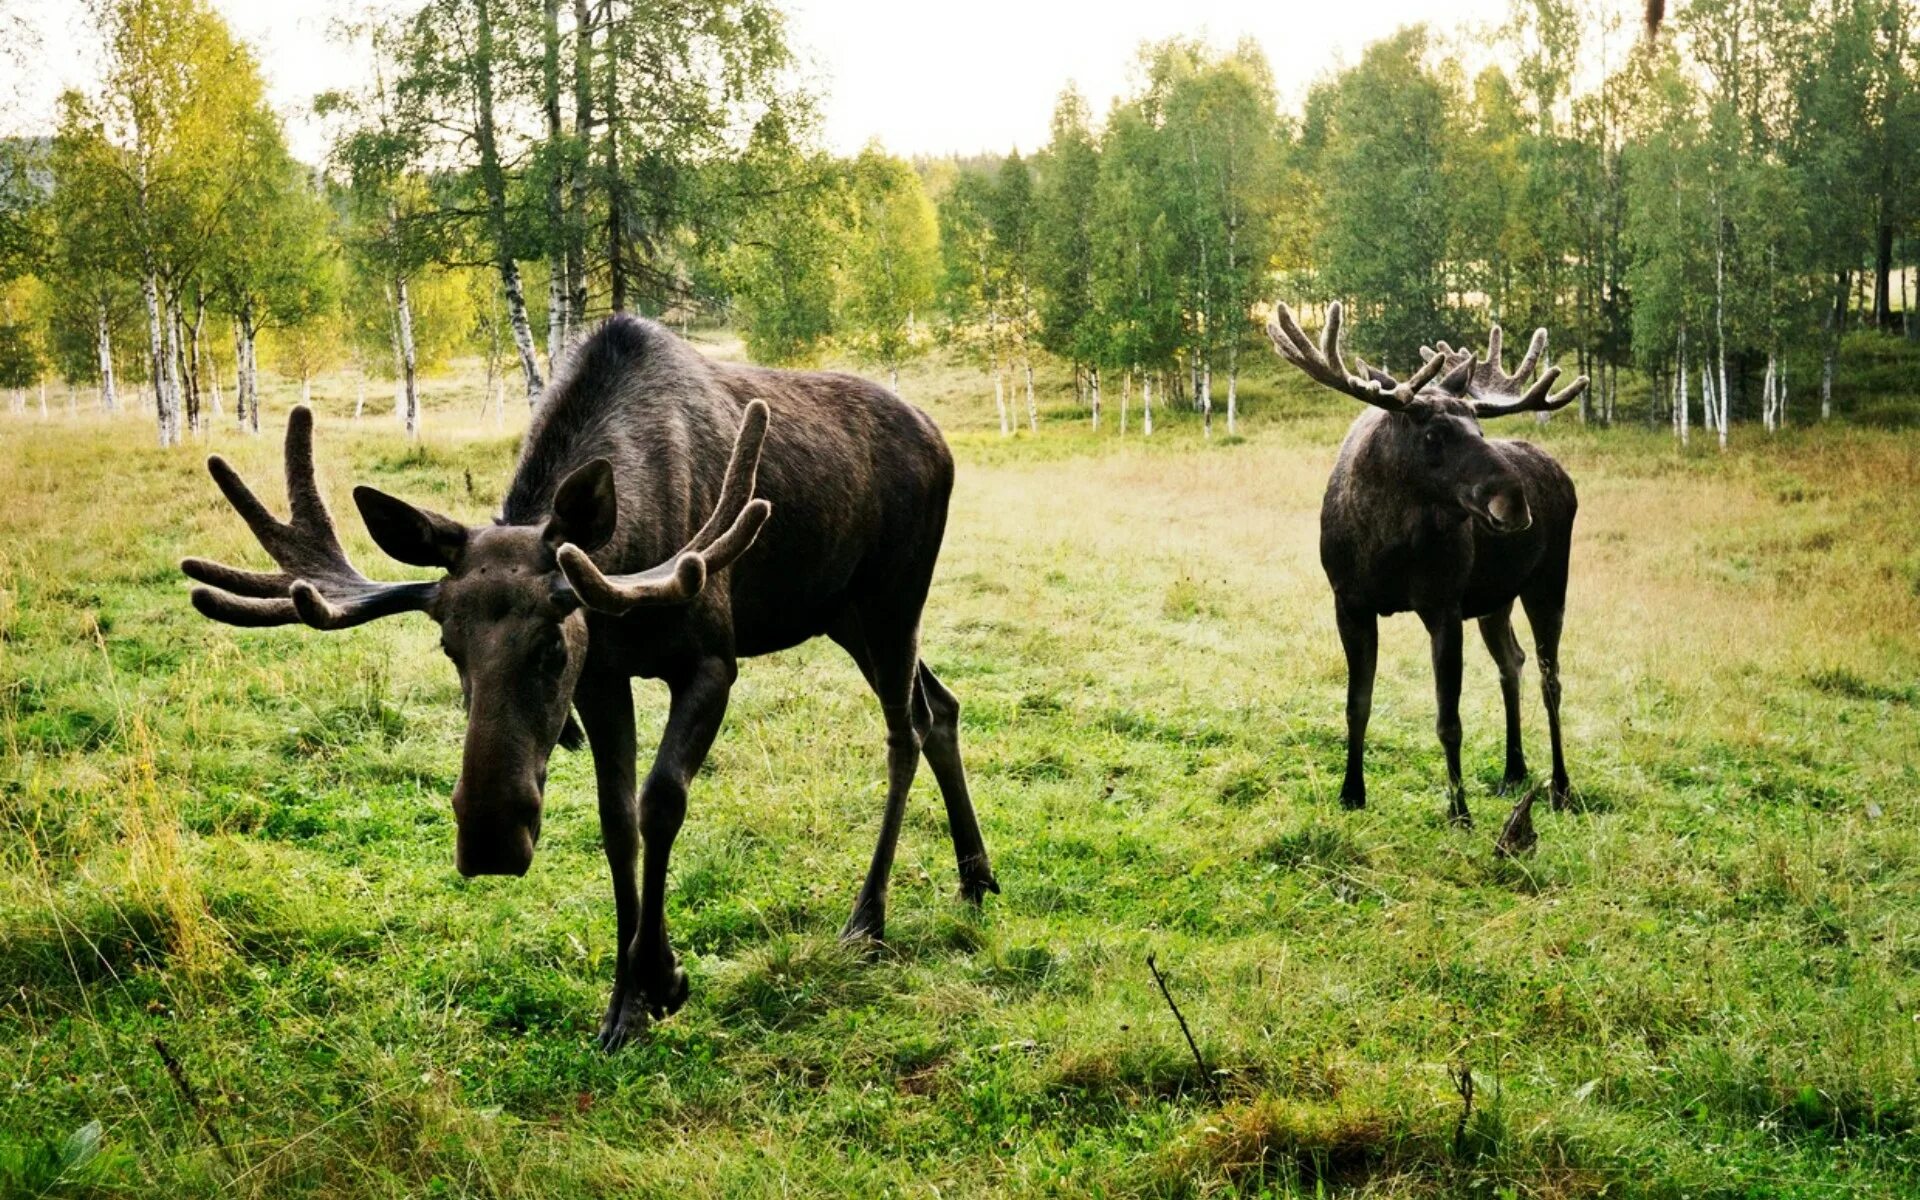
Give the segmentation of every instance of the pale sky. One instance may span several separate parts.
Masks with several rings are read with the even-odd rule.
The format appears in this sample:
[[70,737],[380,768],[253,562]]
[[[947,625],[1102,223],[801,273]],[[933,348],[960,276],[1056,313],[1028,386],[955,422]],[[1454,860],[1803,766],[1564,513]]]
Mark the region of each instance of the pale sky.
[[[1035,149],[1045,143],[1054,99],[1071,79],[1101,116],[1112,97],[1126,91],[1138,44],[1175,35],[1199,36],[1223,47],[1251,35],[1272,63],[1283,107],[1295,108],[1311,81],[1332,68],[1356,62],[1363,46],[1405,24],[1424,21],[1443,33],[1464,38],[1495,27],[1508,13],[1508,0],[1172,0],[1104,0],[1100,3],[1064,3],[1053,0],[967,0],[948,6],[897,0],[787,0],[791,40],[824,90],[825,139],[835,152],[853,152],[873,137],[899,156]],[[241,37],[253,45],[296,154],[310,163],[322,160],[328,136],[309,111],[315,93],[360,82],[366,67],[330,33],[337,18],[363,5],[350,0],[211,0]],[[0,60],[0,99],[0,131],[46,130],[55,96],[63,86],[88,84],[99,66],[79,0],[14,0],[42,41],[17,65]]]

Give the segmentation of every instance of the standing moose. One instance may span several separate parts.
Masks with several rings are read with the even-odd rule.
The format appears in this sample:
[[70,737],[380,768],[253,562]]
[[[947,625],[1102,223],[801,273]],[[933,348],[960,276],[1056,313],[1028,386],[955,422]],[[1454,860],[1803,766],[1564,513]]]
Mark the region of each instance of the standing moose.
[[[611,1050],[684,1003],[689,987],[667,940],[664,905],[669,853],[685,814],[687,790],[720,728],[739,658],[779,651],[825,633],[849,653],[880,700],[887,730],[888,786],[878,842],[843,938],[882,939],[889,876],[910,785],[923,752],[942,791],[966,900],[997,890],[958,752],[958,702],[918,657],[920,619],[944,530],[954,471],[949,451],[931,419],[878,386],[851,376],[713,364],[655,322],[615,316],[568,354],[535,415],[497,522],[473,529],[363,486],[353,496],[377,546],[399,561],[446,572],[435,582],[379,583],[362,576],[346,559],[313,476],[311,412],[294,409],[285,442],[291,521],[276,520],[221,458],[210,459],[210,473],[281,570],[263,574],[190,557],[181,569],[203,585],[191,597],[204,615],[242,627],[302,623],[327,631],[410,610],[431,615],[459,675],[469,723],[455,792],[456,864],[462,875],[525,873],[538,839],[547,760],[557,742],[576,739],[569,713],[576,710],[594,756],[601,824],[617,904],[617,979],[597,1040]],[[636,801],[636,735],[630,680],[661,678],[672,693],[660,746]]]
[[[1348,663],[1347,758],[1340,800],[1351,809],[1366,803],[1362,763],[1376,662],[1378,616],[1413,610],[1429,630],[1438,704],[1437,732],[1447,760],[1450,820],[1470,825],[1459,763],[1463,619],[1474,618],[1499,671],[1506,718],[1506,761],[1502,791],[1525,787],[1528,777],[1521,744],[1519,680],[1525,656],[1510,626],[1514,600],[1521,601],[1534,632],[1552,749],[1552,802],[1564,808],[1569,790],[1560,726],[1558,661],[1576,497],[1571,479],[1548,454],[1527,442],[1486,440],[1479,420],[1523,412],[1551,412],[1571,402],[1589,383],[1583,375],[1557,393],[1549,391],[1561,372],[1552,366],[1523,394],[1546,349],[1547,331],[1539,329],[1514,374],[1503,371],[1500,328],[1491,329],[1485,362],[1444,342],[1422,348],[1425,364],[1405,383],[1356,359],[1360,375],[1349,373],[1340,353],[1341,305],[1330,304],[1321,345],[1316,349],[1285,304],[1279,304],[1268,331],[1278,353],[1315,381],[1370,405],[1349,429],[1328,484],[1321,515],[1321,561],[1334,593],[1336,620]],[[1524,851],[1536,841],[1530,814],[1535,791],[1527,789],[1506,822],[1496,846],[1503,854]]]

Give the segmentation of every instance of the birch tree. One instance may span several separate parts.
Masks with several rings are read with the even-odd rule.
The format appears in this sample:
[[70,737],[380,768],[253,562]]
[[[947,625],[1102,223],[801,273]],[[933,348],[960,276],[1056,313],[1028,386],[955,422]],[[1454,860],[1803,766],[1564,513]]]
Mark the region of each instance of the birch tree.
[[887,368],[890,386],[898,391],[898,365],[927,347],[925,327],[931,313],[939,272],[939,233],[934,209],[918,176],[909,165],[870,145],[854,162],[848,177],[848,221],[839,286],[842,337],[858,359]]

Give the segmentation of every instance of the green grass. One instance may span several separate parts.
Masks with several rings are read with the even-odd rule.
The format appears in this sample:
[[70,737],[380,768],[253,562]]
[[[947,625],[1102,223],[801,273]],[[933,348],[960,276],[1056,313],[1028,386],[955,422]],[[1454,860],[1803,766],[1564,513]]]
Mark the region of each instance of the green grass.
[[[1258,374],[1240,440],[1204,442],[1191,414],[1161,410],[1153,443],[1115,437],[1118,396],[1096,441],[1049,373],[1041,434],[999,438],[981,376],[933,363],[902,380],[948,427],[962,466],[946,551],[928,610],[924,653],[963,700],[963,746],[1004,893],[977,913],[959,904],[938,796],[922,771],[896,870],[888,953],[869,963],[834,944],[876,831],[884,776],[882,722],[852,665],[826,643],[747,664],[675,854],[668,919],[695,989],[687,1009],[614,1057],[590,1047],[613,967],[612,914],[586,756],[556,754],[540,855],[525,880],[459,880],[447,799],[458,766],[459,689],[418,617],[333,635],[214,627],[186,605],[180,553],[259,561],[192,450],[158,452],[140,421],[9,419],[0,440],[0,1195],[667,1196],[909,1195],[1825,1196],[1914,1194],[1920,1182],[1920,446],[1913,433],[1841,423],[1678,452],[1662,433],[1513,423],[1568,463],[1583,499],[1564,663],[1575,811],[1539,815],[1540,851],[1519,863],[1495,859],[1501,727],[1492,665],[1471,652],[1464,712],[1474,833],[1446,827],[1424,635],[1410,617],[1385,623],[1365,813],[1338,808],[1343,667],[1314,550],[1317,499],[1348,409]],[[423,447],[408,451],[384,417],[352,425],[350,380],[319,385],[321,474],[336,503],[361,479],[478,522],[500,496],[514,446],[450,379],[437,385]],[[258,442],[220,428],[207,440],[275,495],[282,388]],[[1144,962],[1153,951],[1206,1059],[1198,1069]],[[1546,748],[1529,665],[1527,734],[1536,771]],[[637,684],[643,738],[661,723],[663,691]],[[351,518],[348,553],[382,563]]]

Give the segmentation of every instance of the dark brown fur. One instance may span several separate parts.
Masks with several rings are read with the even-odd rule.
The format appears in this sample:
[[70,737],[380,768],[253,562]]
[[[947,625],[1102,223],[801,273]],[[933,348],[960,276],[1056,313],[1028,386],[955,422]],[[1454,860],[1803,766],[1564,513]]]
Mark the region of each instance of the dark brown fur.
[[[1371,408],[1356,419],[1344,442],[1322,504],[1321,560],[1335,596],[1336,616],[1348,662],[1348,751],[1341,799],[1348,807],[1364,806],[1363,747],[1370,711],[1377,642],[1377,616],[1416,611],[1432,636],[1439,710],[1438,733],[1448,760],[1450,816],[1468,820],[1459,760],[1462,621],[1474,618],[1499,669],[1507,717],[1505,788],[1522,787],[1528,781],[1520,734],[1518,681],[1525,657],[1511,629],[1510,613],[1518,598],[1533,627],[1551,733],[1554,802],[1563,805],[1568,789],[1559,724],[1558,652],[1576,500],[1573,482],[1548,454],[1527,442],[1486,440],[1469,403],[1425,395],[1400,413]],[[1519,849],[1533,839],[1526,811],[1515,813],[1521,821],[1502,838],[1507,849]]]
[[[669,945],[663,915],[668,856],[685,814],[688,788],[719,730],[738,659],[781,650],[824,633],[850,653],[880,700],[888,732],[888,789],[879,841],[843,937],[882,938],[888,878],[911,780],[924,753],[943,793],[966,898],[997,890],[958,754],[958,703],[918,657],[920,616],[944,533],[953,461],[933,421],[879,386],[845,374],[766,370],[711,362],[655,322],[615,316],[567,355],[542,399],[496,523],[472,529],[364,487],[355,496],[377,544],[401,561],[445,569],[438,583],[391,585],[365,580],[344,558],[311,478],[311,417],[298,412],[289,427],[288,468],[295,518],[284,526],[266,514],[224,462],[213,473],[283,569],[259,574],[193,559],[182,567],[205,584],[193,598],[204,613],[235,624],[307,623],[329,629],[412,608],[429,612],[459,673],[470,719],[454,801],[457,867],[465,874],[524,874],[538,838],[547,760],[576,711],[594,755],[602,828],[617,904],[616,984],[599,1037],[609,1049],[684,1002],[688,985]],[[736,548],[690,576],[697,591],[618,612],[595,610],[560,562],[569,544],[586,553],[586,569],[623,579],[673,561],[718,508],[754,400],[768,406],[755,489],[749,461],[746,491],[773,505]],[[672,693],[665,728],[645,783],[638,782],[632,678],[663,679]]]

